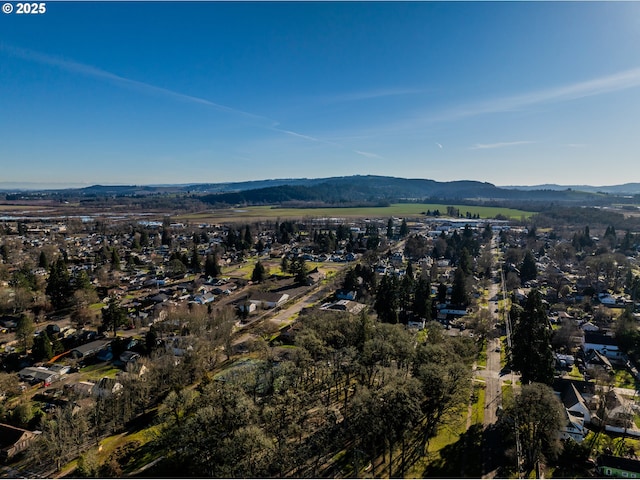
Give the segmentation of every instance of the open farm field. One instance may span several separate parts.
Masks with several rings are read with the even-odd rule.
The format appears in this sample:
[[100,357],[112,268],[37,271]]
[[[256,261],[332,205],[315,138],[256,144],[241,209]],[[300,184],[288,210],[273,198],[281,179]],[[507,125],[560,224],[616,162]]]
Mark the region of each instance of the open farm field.
[[421,216],[427,211],[439,210],[442,214],[446,213],[447,207],[452,206],[458,209],[462,215],[478,215],[482,218],[494,218],[499,215],[515,220],[526,219],[530,218],[535,212],[499,207],[459,205],[398,203],[385,207],[333,207],[311,208],[282,208],[271,206],[253,206],[241,208],[219,209],[192,214],[176,215],[175,219],[184,221],[214,223],[255,221],[260,219],[311,218],[351,218],[374,217],[383,218],[392,217]]
[[19,204],[0,204],[0,212],[16,212],[33,211],[36,207],[40,211],[46,211],[50,210],[49,205],[45,205],[33,204],[29,205]]

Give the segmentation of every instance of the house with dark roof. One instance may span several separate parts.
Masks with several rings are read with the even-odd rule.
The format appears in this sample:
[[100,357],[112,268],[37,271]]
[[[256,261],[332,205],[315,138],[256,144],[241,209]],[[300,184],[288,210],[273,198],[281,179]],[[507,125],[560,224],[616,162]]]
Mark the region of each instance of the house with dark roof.
[[90,357],[97,354],[101,350],[107,347],[111,342],[111,340],[97,340],[77,347],[71,351],[71,357],[77,359]]
[[609,359],[604,355],[597,350],[591,350],[586,359],[585,364],[586,367],[589,368],[599,367],[603,369],[607,372],[612,372],[613,367]]
[[5,462],[26,449],[30,444],[41,432],[37,431],[31,431],[5,424],[0,423],[0,461]]
[[560,431],[560,439],[571,439],[580,444],[588,434],[588,430],[585,426],[585,419],[581,416],[575,415],[565,409],[564,411],[565,415],[564,424]]
[[554,391],[560,398],[564,407],[565,418],[564,424],[560,432],[560,439],[568,439],[570,438],[579,443],[583,441],[586,436],[588,431],[585,425],[591,420],[591,413],[589,407],[578,386],[571,381],[563,379],[557,379],[554,383]]
[[41,383],[48,385],[57,380],[61,376],[56,372],[48,369],[44,367],[26,367],[18,372],[18,376],[19,376],[21,380],[26,381],[32,384]]
[[568,412],[575,416],[579,416],[584,418],[585,422],[590,422],[591,419],[590,410],[585,399],[572,382],[566,386],[564,390],[560,395],[563,404]]
[[613,337],[599,332],[586,331],[584,337],[582,346],[585,353],[588,353],[592,350],[596,350],[605,356],[610,360],[621,360],[624,354],[620,351],[617,340]]

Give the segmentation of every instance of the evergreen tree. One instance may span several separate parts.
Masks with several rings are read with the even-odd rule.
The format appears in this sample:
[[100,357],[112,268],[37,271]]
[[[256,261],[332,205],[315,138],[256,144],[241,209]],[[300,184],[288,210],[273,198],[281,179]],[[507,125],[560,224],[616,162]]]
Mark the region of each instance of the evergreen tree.
[[115,247],[111,249],[111,259],[112,269],[115,270],[120,270],[120,258],[117,250]]
[[381,321],[387,323],[398,323],[399,293],[399,288],[398,281],[395,276],[384,275],[377,290],[374,306],[380,320]]
[[466,280],[467,278],[462,269],[460,267],[457,268],[455,273],[452,287],[451,300],[452,304],[459,306],[467,306],[469,303],[469,298],[466,285]]
[[220,275],[221,271],[218,262],[217,254],[215,252],[212,254],[208,254],[205,261],[205,265],[204,269],[205,271],[205,275],[212,277],[216,277]]
[[117,329],[121,326],[126,325],[128,321],[126,310],[119,304],[116,298],[110,297],[107,306],[102,309],[102,322],[104,329],[113,331],[114,338],[116,337]]
[[46,331],[42,331],[33,341],[32,354],[34,360],[38,361],[51,359],[54,355],[53,350],[52,343]]
[[551,331],[540,293],[537,289],[532,289],[527,298],[523,310],[512,308],[512,321],[514,325],[512,337],[513,345],[512,360],[515,370],[520,371],[523,385],[533,382],[543,383],[549,385],[553,382],[554,362],[551,344]]
[[266,277],[266,272],[265,268],[260,261],[257,261],[254,267],[252,274],[252,278],[251,278],[253,282],[260,283],[264,281]]
[[81,270],[73,276],[73,286],[75,291],[82,290],[92,290],[93,286],[88,275],[85,270]]
[[482,235],[483,240],[487,241],[491,239],[493,235],[493,231],[491,225],[492,224],[487,223],[487,225],[486,225]]
[[247,225],[245,231],[243,241],[243,249],[250,249],[253,244],[253,238],[250,229],[249,225]]
[[403,219],[400,227],[399,234],[400,237],[403,238],[407,236],[409,232],[408,226],[406,220],[407,219]]
[[156,349],[158,336],[157,333],[156,328],[152,325],[149,329],[145,336],[145,345],[147,353],[150,354]]
[[411,263],[410,261],[407,270],[405,274],[400,282],[400,287],[399,296],[400,306],[402,310],[407,310],[411,309],[412,298],[413,298],[415,287],[415,281],[413,277],[413,273]]
[[294,280],[298,283],[305,283],[307,276],[307,270],[306,261],[301,257],[297,257],[291,264],[289,269],[290,273],[294,274]]
[[143,230],[140,234],[140,246],[144,248],[149,246],[149,236],[147,232],[148,231]]
[[530,250],[527,250],[525,254],[522,262],[520,266],[520,275],[522,282],[524,282],[536,279],[538,274],[535,259],[533,255]]
[[631,233],[628,229],[622,241],[620,246],[620,250],[624,253],[628,252],[631,248],[633,244]]
[[172,241],[171,234],[170,230],[168,228],[164,228],[162,232],[161,243],[162,245],[171,246]]
[[35,331],[35,327],[32,318],[26,314],[22,314],[18,320],[16,325],[16,329],[15,334],[16,338],[23,348],[26,355],[27,350],[32,346],[34,340],[33,335]]
[[190,266],[194,273],[200,273],[201,271],[201,266],[200,261],[197,250],[197,246],[195,243],[193,248],[192,255],[192,256],[190,260]]
[[392,238],[394,234],[394,230],[393,219],[391,218],[389,218],[387,225],[387,229],[386,234],[387,238]]
[[288,258],[285,256],[283,256],[281,262],[281,271],[284,273],[289,273],[290,268],[290,264]]
[[471,257],[467,248],[462,248],[459,261],[459,268],[463,271],[465,275],[472,275],[473,266]]
[[40,251],[38,267],[41,268],[45,269],[45,270],[49,268],[49,262],[46,254],[44,250]]
[[413,266],[411,261],[408,261],[408,264],[406,270],[406,276],[407,276],[412,280],[414,280],[414,271]]
[[358,287],[358,276],[356,272],[355,268],[350,268],[347,272],[344,279],[343,284],[343,290],[348,291],[355,291]]
[[67,270],[67,266],[62,258],[59,258],[55,263],[51,265],[49,277],[45,292],[50,298],[51,302],[55,309],[59,309],[68,305],[72,291],[69,274]]
[[429,322],[431,319],[431,288],[427,279],[420,275],[416,284],[412,308],[413,312],[420,318],[424,318]]
[[437,295],[438,303],[442,303],[441,304],[446,302],[447,290],[448,289],[446,284],[441,282],[442,283],[439,283],[437,291]]

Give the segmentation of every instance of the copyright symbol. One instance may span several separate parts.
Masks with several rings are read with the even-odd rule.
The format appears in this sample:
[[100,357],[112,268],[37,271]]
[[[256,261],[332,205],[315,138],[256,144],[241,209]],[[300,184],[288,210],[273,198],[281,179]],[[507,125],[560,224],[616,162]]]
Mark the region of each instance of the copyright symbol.
[[6,14],[8,14],[12,13],[13,9],[13,5],[10,3],[4,3],[2,7],[2,11]]

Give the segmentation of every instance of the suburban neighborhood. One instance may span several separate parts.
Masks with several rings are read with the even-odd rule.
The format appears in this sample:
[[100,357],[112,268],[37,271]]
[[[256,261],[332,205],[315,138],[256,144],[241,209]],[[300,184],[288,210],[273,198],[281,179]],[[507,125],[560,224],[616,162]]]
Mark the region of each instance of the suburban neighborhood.
[[[522,220],[471,218],[452,209],[445,215],[429,213],[405,218],[339,218],[239,224],[186,224],[166,217],[157,221],[55,221],[33,218],[4,221],[2,226],[0,286],[2,369],[0,376],[3,471],[6,476],[48,477],[62,475],[98,476],[153,474],[155,468],[179,468],[181,453],[162,439],[183,434],[184,422],[199,418],[186,407],[209,394],[207,384],[238,388],[269,404],[273,395],[287,395],[290,420],[271,431],[266,417],[256,424],[268,445],[272,434],[290,439],[295,425],[302,445],[330,431],[344,442],[351,437],[346,423],[387,421],[400,412],[375,414],[367,404],[368,391],[395,392],[391,408],[398,408],[400,395],[419,401],[413,382],[423,382],[426,389],[449,383],[449,392],[405,412],[400,437],[387,437],[384,431],[361,445],[362,459],[340,443],[330,447],[347,452],[340,461],[297,453],[300,462],[272,467],[278,448],[247,471],[258,476],[374,476],[518,476],[530,471],[547,476],[633,476],[639,475],[640,411],[636,388],[639,377],[638,294],[640,285],[639,238],[629,232],[617,233],[612,226],[591,234],[587,225],[572,232],[566,227],[544,227]],[[558,413],[536,446],[523,440],[528,427],[517,402],[530,394],[541,395],[541,404]],[[458,441],[473,433],[478,446],[473,472],[456,470],[456,462],[430,445]],[[424,445],[410,456],[398,442],[413,439]],[[238,470],[215,471],[203,463],[194,473],[240,475]],[[307,387],[319,400],[292,406]],[[434,362],[436,350],[455,349],[446,355],[447,369]],[[365,328],[364,351],[359,348],[354,328]],[[106,455],[103,447],[116,435],[120,446]],[[353,417],[352,404],[360,404],[369,417]],[[401,373],[397,385],[384,378]],[[312,363],[302,368],[302,354]]]

